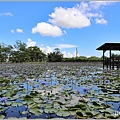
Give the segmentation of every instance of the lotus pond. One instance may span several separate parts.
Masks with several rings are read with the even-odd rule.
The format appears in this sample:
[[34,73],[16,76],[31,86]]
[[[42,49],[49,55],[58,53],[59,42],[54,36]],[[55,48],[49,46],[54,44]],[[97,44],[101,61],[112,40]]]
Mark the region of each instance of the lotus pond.
[[4,119],[13,118],[19,118],[34,119],[38,118],[47,119],[53,118],[76,119],[81,119],[79,118],[85,119],[89,118],[102,119],[106,119],[108,118],[119,119],[120,117],[120,70],[112,70],[102,69],[102,63],[44,63],[34,64],[26,63],[18,64],[20,63],[14,64],[6,64],[0,64],[0,118]]

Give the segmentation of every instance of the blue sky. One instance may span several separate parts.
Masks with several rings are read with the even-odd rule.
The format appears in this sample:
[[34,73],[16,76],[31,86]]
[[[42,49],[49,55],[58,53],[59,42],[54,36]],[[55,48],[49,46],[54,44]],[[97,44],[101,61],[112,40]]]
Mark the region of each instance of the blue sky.
[[92,2],[93,1],[87,2],[58,2],[1,2],[0,5],[0,43],[11,44],[9,45],[14,45],[16,40],[20,40],[26,43],[27,47],[32,46],[39,46],[42,51],[46,53],[54,51],[55,48],[60,48],[60,50],[64,55],[64,57],[75,57],[76,46],[78,51],[78,56],[84,56],[88,57],[91,56],[95,56],[102,57],[102,51],[98,51],[95,49],[106,42],[120,42],[120,2],[96,1]]

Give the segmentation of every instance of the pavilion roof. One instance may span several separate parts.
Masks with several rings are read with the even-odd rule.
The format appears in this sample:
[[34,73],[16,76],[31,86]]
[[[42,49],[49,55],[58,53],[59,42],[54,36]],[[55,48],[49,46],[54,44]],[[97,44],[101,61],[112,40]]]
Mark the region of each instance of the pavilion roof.
[[96,50],[120,50],[120,43],[104,43],[104,44],[97,48]]

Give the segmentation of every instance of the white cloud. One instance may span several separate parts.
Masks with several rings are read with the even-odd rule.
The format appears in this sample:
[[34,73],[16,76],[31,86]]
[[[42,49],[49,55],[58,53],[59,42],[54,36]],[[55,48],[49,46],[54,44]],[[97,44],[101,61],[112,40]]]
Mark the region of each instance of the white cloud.
[[43,45],[45,44],[40,44],[41,47],[45,46]]
[[[78,51],[74,51],[73,56],[76,57],[76,54],[77,54],[77,57],[81,55],[79,55]],[[77,53],[76,52],[77,52]]]
[[72,55],[69,51],[68,54],[65,50],[64,52],[62,52],[64,58],[69,58],[73,57],[73,53]]
[[77,4],[76,9],[79,9],[77,10],[81,11],[82,15],[83,14],[87,11],[87,12],[91,10],[90,5],[89,7],[89,2],[85,3],[87,2],[81,2],[81,4]]
[[54,37],[61,36],[63,34],[61,29],[60,28],[56,26],[52,26],[51,24],[43,22],[39,23],[38,23],[36,27],[32,28],[32,32],[33,34],[38,32],[39,33],[43,36],[50,36]]
[[[82,2],[79,4],[78,4],[74,7],[70,8],[56,7],[52,13],[50,15],[49,13],[50,19],[48,21],[54,25],[56,25],[60,27],[67,28],[81,28],[86,27],[91,25],[91,19],[102,18],[101,20],[105,19],[104,18],[103,13],[100,11],[105,7],[114,3],[115,2],[99,1],[92,1],[88,2]],[[98,22],[100,25],[101,23],[100,21],[100,23]],[[108,21],[104,22],[106,21],[103,22],[105,23]]]
[[28,38],[27,45],[28,47],[32,47],[36,45],[36,42],[31,40],[32,39]]
[[69,44],[56,44],[56,47],[61,49],[68,48],[73,48],[77,47],[77,46]]
[[82,28],[90,25],[90,20],[77,9],[73,7],[74,8],[68,8],[56,7],[54,13],[50,13],[52,14],[48,15],[52,18],[48,21],[55,25],[67,28]]
[[44,47],[44,45],[42,43],[40,46],[40,50],[42,50],[42,52],[46,54],[54,51],[52,50],[55,48],[48,46]]
[[11,13],[9,12],[5,13],[4,14],[4,15],[9,16],[15,16]]
[[63,32],[63,33],[67,35],[67,33],[64,29]]
[[[64,51],[62,53],[64,58],[69,58],[76,57],[76,52],[75,50],[73,53],[72,53]],[[77,54],[78,57],[80,55],[78,54]]]
[[103,18],[101,19],[96,18],[95,20],[96,24],[107,24],[107,21],[104,19]]
[[112,4],[116,2],[110,1],[91,1],[89,2],[81,2],[81,4],[77,4],[77,8],[83,13],[89,12],[93,10],[100,10],[101,6],[103,9],[104,7]]
[[8,12],[4,13],[0,13],[0,16],[14,16],[12,13]]
[[113,1],[91,1],[90,0],[89,5],[92,9],[99,9],[102,5],[102,7],[105,6],[109,5],[113,3]]
[[100,18],[104,16],[100,13],[86,13],[86,16],[90,18],[95,17],[93,18],[99,17]]
[[[46,54],[54,51],[56,49],[54,48],[58,48],[58,46],[56,47],[55,45],[55,47],[45,46],[43,45],[45,44],[41,44],[40,46],[40,50],[42,50],[42,52]],[[76,57],[76,56],[76,51],[75,51],[72,53],[64,51],[62,52],[60,53],[62,53],[64,58],[67,58]],[[60,49],[65,48],[69,48],[76,47],[76,46],[68,44],[63,45],[65,44],[61,44],[60,47]],[[80,55],[78,54],[77,54],[78,57]]]
[[[18,28],[16,30],[17,33],[23,33],[23,30]],[[15,33],[15,31],[13,30],[11,30],[11,33]]]
[[14,30],[11,30],[11,33],[15,33]]
[[[82,4],[77,4],[76,9],[79,9],[77,10],[81,11],[81,13],[91,20],[91,19],[95,18],[93,19],[97,19],[95,21],[99,24],[107,24],[107,20],[105,20],[103,14],[105,13],[102,12],[102,8],[103,9],[107,6],[112,4],[116,2],[108,1],[110,2],[106,1],[92,1],[88,2],[87,3],[85,2],[80,3]],[[100,20],[102,21],[99,21]]]
[[21,33],[23,33],[23,30],[18,28],[17,27],[16,32]]
[[106,6],[107,6],[112,4],[116,2],[114,2],[108,1],[110,2],[104,1],[92,1],[88,2],[82,2],[71,8],[56,7],[52,13],[50,14],[49,15],[50,18],[48,20],[49,23],[43,22],[38,23],[33,29],[32,27],[32,32],[33,34],[38,32],[39,33],[43,36],[50,36],[55,37],[60,36],[64,34],[67,35],[67,33],[64,29],[63,31],[58,27],[67,28],[82,28],[87,27],[91,25],[91,21],[95,21],[98,24],[107,24],[107,20],[104,19],[104,14],[101,10]]

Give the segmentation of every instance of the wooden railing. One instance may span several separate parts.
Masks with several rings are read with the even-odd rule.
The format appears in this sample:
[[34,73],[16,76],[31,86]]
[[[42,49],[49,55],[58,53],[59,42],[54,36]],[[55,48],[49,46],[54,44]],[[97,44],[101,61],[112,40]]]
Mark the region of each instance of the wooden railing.
[[114,69],[116,67],[118,70],[120,67],[120,57],[116,57],[112,56],[110,60],[110,58],[106,58],[104,61],[104,66],[105,64],[107,68]]

